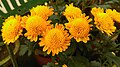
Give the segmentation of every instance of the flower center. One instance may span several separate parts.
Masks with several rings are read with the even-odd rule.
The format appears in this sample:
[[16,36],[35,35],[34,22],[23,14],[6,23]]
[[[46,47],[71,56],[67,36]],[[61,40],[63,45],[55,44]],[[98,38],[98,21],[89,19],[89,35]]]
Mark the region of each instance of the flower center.
[[98,13],[98,16],[100,20],[98,20],[99,24],[100,24],[101,28],[108,29],[115,24],[114,23],[113,21],[107,14],[103,13]]
[[[8,23],[6,28],[8,29],[8,32],[5,33],[10,36],[8,36],[9,39],[13,38],[17,37],[16,36],[19,32],[19,23],[17,26],[17,22],[14,18],[13,20],[11,20],[10,19],[9,24]],[[12,34],[12,35],[11,36],[11,34]]]
[[78,19],[76,20],[72,23],[71,32],[73,36],[84,37],[88,36],[88,34],[90,30],[90,28],[88,22],[82,19]]
[[40,17],[38,16],[33,16],[29,18],[26,24],[26,29],[31,33],[34,35],[38,35],[41,34],[42,30],[44,30],[46,26],[46,21]]
[[53,29],[49,31],[45,38],[45,42],[47,46],[48,43],[49,46],[53,48],[57,48],[61,46],[62,46],[63,42],[64,44],[65,39],[62,31],[58,29]]

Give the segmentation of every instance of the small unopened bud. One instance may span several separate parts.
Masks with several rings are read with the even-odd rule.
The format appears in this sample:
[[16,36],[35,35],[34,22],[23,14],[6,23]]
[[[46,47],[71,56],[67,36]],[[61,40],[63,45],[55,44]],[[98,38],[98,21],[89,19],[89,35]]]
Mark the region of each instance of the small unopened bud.
[[116,55],[113,51],[112,54],[116,56]]

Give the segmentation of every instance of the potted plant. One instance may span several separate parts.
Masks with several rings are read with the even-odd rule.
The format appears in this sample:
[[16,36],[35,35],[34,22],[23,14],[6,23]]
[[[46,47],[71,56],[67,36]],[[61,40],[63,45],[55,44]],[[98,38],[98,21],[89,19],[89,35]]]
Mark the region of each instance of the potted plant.
[[[20,43],[20,48],[19,55],[22,56],[28,53],[28,56],[34,54],[40,66],[47,67],[116,67],[114,66],[119,67],[120,63],[120,59],[119,55],[120,49],[120,43],[118,39],[120,32],[119,27],[118,29],[117,23],[120,23],[120,12],[114,9],[111,9],[111,4],[118,3],[120,3],[119,1],[111,1],[101,0],[97,1],[95,0],[91,0],[87,1],[87,0],[83,1],[63,0],[58,1],[58,0],[52,1],[54,0],[50,0],[43,5],[37,5],[29,9],[29,10],[26,14],[20,15],[10,16],[4,20],[1,31],[3,42],[7,45],[6,47],[17,41]],[[17,67],[16,62],[14,59],[14,57],[10,54],[11,55],[11,59],[13,59],[13,63],[14,67]]]

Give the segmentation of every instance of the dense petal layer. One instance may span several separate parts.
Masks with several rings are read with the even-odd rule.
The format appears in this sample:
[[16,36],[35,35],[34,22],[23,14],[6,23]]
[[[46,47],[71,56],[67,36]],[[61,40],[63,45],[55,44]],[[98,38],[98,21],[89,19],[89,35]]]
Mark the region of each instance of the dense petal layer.
[[119,24],[120,22],[120,13],[115,10],[112,11],[111,9],[107,9],[106,12],[113,20],[118,22]]
[[[95,9],[93,8],[91,12],[94,15],[94,19],[95,21],[94,24],[96,24],[96,26],[98,29],[101,30],[103,34],[104,32],[107,33],[109,36],[113,34],[113,32],[115,32],[116,28],[114,25],[113,19],[109,15],[108,13],[104,13],[104,12],[102,12],[102,10],[100,11],[100,9],[102,9],[102,8],[95,8]],[[94,15],[95,12],[95,15]],[[99,11],[98,10],[99,10]]]
[[40,6],[34,7],[30,10],[32,16],[35,15],[37,15],[41,17],[46,20],[47,20],[49,16],[51,16],[54,12],[53,13],[53,8],[51,8],[48,6],[44,6],[38,5]]
[[30,16],[26,22],[25,24],[25,28],[27,31],[25,34],[26,37],[32,41],[35,41],[36,42],[38,38],[38,35],[40,35],[44,32],[42,31],[46,31],[45,30],[49,25],[49,21],[47,21],[42,18],[38,16]]
[[71,22],[72,20],[76,18],[80,18],[80,16],[82,13],[80,9],[76,7],[73,6],[73,2],[72,4],[68,5],[70,6],[66,5],[65,13],[64,11],[63,15],[66,16],[67,20]]
[[9,44],[10,43],[14,43],[19,37],[22,33],[22,29],[23,29],[21,25],[21,17],[17,15],[15,17],[13,16],[8,17],[5,21],[4,23],[3,21],[2,31],[1,29],[2,33],[2,36],[4,43]]
[[77,42],[84,41],[82,42],[87,43],[88,40],[90,40],[88,36],[90,35],[89,32],[91,29],[89,24],[90,20],[88,20],[85,18],[77,18],[75,19],[71,22],[65,24],[67,29],[68,29],[71,34],[76,40]]
[[70,40],[71,38],[67,32],[67,30],[64,30],[64,26],[62,25],[58,25],[56,24],[55,28],[49,29],[51,28],[47,29],[42,38],[40,38],[41,42],[39,44],[40,46],[44,46],[43,49],[43,51],[47,51],[47,54],[50,54],[52,51],[52,56],[56,55],[54,54],[58,54],[58,53],[66,50],[70,44]]

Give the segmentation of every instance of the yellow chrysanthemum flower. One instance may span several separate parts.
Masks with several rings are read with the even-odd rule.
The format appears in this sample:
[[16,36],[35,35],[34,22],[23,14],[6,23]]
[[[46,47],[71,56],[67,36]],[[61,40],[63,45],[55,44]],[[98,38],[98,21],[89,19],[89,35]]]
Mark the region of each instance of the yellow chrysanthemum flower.
[[2,36],[4,43],[9,44],[10,43],[14,43],[19,37],[22,33],[22,29],[23,29],[21,25],[21,17],[17,15],[15,17],[13,16],[8,17],[5,21],[4,23],[3,21],[2,31],[1,29],[2,33]]
[[91,29],[90,26],[92,25],[89,25],[89,23],[91,20],[90,18],[88,21],[88,17],[84,18],[77,18],[75,19],[71,22],[65,24],[66,26],[66,27],[74,38],[74,40],[75,38],[77,42],[84,41],[82,42],[87,43],[88,40],[90,40],[88,36],[91,35],[89,33]]
[[97,8],[98,7],[94,7],[94,9],[93,7],[91,11],[92,15],[96,16],[98,13],[104,13],[104,9],[99,7]]
[[101,33],[105,33],[104,32],[108,34],[110,37],[112,33],[113,34],[112,32],[115,32],[116,28],[114,25],[113,19],[106,13],[103,12],[105,11],[101,8],[92,8],[92,11],[91,12],[94,16],[94,20],[95,20],[94,24],[96,24],[96,27],[103,32]]
[[109,36],[114,33],[111,32],[115,32],[116,28],[114,25],[113,19],[107,14],[105,13],[98,13],[96,17],[95,15],[94,21],[95,20],[94,24],[96,24],[96,27],[103,32],[101,33],[105,33],[104,32],[108,34]]
[[77,18],[80,18],[80,16],[82,13],[80,9],[76,7],[73,6],[73,3],[71,4],[68,5],[70,6],[66,5],[65,13],[64,11],[63,15],[66,16],[67,19],[70,23],[73,19]]
[[25,24],[25,29],[28,31],[25,33],[25,37],[28,37],[26,38],[31,40],[29,41],[35,41],[36,42],[39,34],[40,36],[44,30],[45,32],[45,30],[49,24],[49,21],[47,21],[39,16],[31,16],[29,17],[28,18],[28,19]]
[[112,11],[111,9],[107,9],[106,12],[111,18],[119,23],[120,23],[120,13],[115,10]]
[[56,24],[55,27],[55,28],[50,29],[52,28],[47,29],[43,36],[44,37],[39,39],[42,41],[38,44],[41,46],[45,46],[43,47],[43,51],[47,51],[47,54],[50,54],[52,51],[52,56],[54,56],[54,55],[59,53],[60,52],[65,51],[68,47],[69,45],[70,47],[70,42],[71,36],[69,36],[69,33],[68,35],[67,30],[64,30],[64,27],[61,23],[60,25]]
[[32,16],[35,15],[37,15],[41,17],[46,20],[47,20],[49,16],[50,16],[54,13],[53,10],[55,9],[48,7],[50,6],[44,6],[38,5],[40,6],[34,7],[30,10]]

